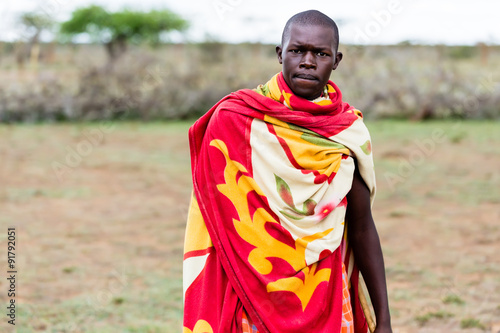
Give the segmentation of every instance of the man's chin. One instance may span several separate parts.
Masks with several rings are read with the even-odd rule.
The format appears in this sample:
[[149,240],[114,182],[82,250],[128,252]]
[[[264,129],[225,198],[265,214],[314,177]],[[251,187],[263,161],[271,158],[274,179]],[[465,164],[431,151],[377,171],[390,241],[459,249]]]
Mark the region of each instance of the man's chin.
[[297,96],[310,100],[317,99],[320,95],[321,97],[322,89],[318,90],[319,89],[311,89],[304,87],[295,87],[291,89],[294,93]]

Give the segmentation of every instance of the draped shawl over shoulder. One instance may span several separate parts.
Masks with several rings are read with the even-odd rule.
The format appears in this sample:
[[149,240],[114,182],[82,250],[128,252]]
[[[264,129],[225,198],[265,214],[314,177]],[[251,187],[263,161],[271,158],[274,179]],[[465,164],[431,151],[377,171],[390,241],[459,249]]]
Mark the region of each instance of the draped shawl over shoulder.
[[252,90],[240,90],[223,98],[191,127],[189,133],[194,192],[187,224],[184,259],[184,332],[241,332],[242,310],[246,312],[260,332],[340,332],[342,312],[342,273],[347,271],[355,332],[367,332],[367,324],[358,298],[358,273],[347,245],[344,225],[347,202],[346,197],[352,184],[354,170],[357,166],[373,197],[376,191],[370,137],[360,112],[342,101],[341,91],[330,80],[321,99],[309,101],[293,94],[279,72],[266,84]]

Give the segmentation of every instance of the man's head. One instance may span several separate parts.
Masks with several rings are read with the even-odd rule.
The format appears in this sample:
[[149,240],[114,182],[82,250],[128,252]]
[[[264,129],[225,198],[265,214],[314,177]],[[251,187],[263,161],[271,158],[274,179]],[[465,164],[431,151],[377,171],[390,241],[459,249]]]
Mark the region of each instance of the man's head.
[[311,10],[299,13],[290,18],[286,24],[282,36],[282,41],[281,45],[276,47],[277,56],[282,68],[284,79],[293,92],[297,95],[310,100],[314,99],[320,96],[324,87],[328,81],[332,70],[336,69],[342,58],[342,53],[337,52],[339,39],[338,34],[338,29],[335,23],[332,19],[320,12],[315,10]]

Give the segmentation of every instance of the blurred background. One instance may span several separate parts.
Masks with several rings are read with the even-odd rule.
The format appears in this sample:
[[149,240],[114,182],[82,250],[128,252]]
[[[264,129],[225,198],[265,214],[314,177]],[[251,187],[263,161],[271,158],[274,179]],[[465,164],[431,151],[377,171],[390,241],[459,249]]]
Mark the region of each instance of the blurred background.
[[[362,110],[373,139],[378,188],[374,214],[384,249],[394,332],[496,332],[500,329],[500,175],[500,31],[497,17],[500,4],[494,0],[464,1],[349,1],[319,2],[239,0],[143,1],[110,0],[106,1],[19,0],[0,5],[0,226],[6,236],[8,227],[16,228],[17,309],[16,326],[9,324],[7,315],[0,322],[1,332],[179,332],[182,328],[182,250],[191,183],[187,130],[192,123],[223,96],[237,89],[257,87],[281,70],[274,51],[288,17],[303,10],[318,9],[333,18],[339,26],[343,60],[331,77],[343,92],[344,100]],[[9,304],[8,283],[0,278],[0,303]],[[0,258],[7,258],[7,236],[0,239]],[[2,276],[7,276],[7,259],[2,259]]]

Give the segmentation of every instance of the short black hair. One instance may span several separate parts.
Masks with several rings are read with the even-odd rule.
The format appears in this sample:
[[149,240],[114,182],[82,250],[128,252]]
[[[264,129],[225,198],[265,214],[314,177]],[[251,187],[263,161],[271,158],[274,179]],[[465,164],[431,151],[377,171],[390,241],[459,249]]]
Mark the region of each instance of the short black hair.
[[283,46],[285,40],[289,37],[292,24],[307,25],[317,25],[327,27],[333,30],[337,45],[338,47],[339,39],[339,33],[338,28],[335,22],[329,17],[321,12],[317,10],[310,10],[298,13],[291,17],[287,22],[285,26],[282,34],[281,45]]

